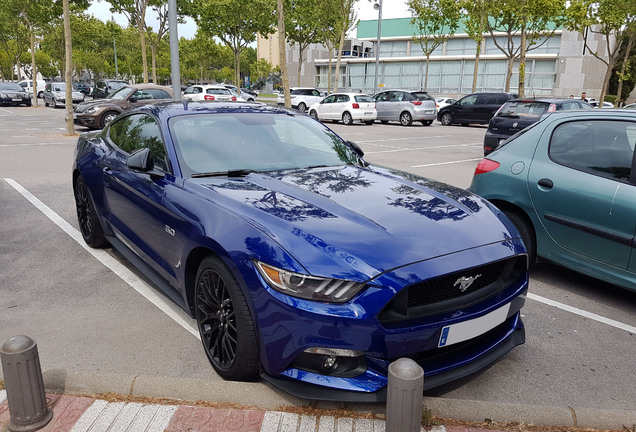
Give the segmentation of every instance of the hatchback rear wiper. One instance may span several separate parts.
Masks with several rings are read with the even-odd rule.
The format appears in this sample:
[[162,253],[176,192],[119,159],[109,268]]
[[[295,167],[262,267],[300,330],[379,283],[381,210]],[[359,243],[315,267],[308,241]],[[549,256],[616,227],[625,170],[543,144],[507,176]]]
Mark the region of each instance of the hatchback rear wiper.
[[256,171],[249,169],[240,169],[238,170],[233,170],[213,172],[197,173],[192,174],[191,177],[194,178],[211,177],[218,176],[237,177],[241,177],[245,176]]

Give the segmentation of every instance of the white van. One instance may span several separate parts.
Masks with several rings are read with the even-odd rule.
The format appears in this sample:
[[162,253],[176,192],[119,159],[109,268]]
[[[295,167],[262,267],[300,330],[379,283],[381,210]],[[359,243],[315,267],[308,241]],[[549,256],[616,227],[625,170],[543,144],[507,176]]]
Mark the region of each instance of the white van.
[[[33,80],[23,80],[18,83],[20,86],[32,96],[33,94]],[[37,86],[38,98],[42,98],[45,90],[46,82],[43,80],[37,80]]]

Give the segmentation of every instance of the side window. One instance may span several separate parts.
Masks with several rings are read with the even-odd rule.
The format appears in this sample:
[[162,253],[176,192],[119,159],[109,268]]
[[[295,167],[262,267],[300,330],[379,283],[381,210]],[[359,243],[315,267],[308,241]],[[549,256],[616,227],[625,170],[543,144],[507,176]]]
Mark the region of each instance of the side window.
[[23,88],[25,88],[29,85],[25,82],[22,82],[18,84]]
[[324,99],[323,103],[333,103],[335,100],[335,95],[331,95]]
[[471,106],[475,105],[477,99],[477,95],[470,95],[463,98],[459,101],[459,104],[462,106]]
[[416,100],[417,98],[410,93],[404,92],[402,93],[403,99],[401,100],[407,101]]
[[502,104],[508,101],[509,99],[508,95],[504,93],[496,95],[496,102],[494,103]]
[[320,92],[316,90],[311,90],[311,95],[314,96],[321,96]]
[[349,101],[349,97],[346,95],[338,95],[337,100],[337,102],[344,103],[342,102],[347,102]]
[[146,92],[147,93],[154,99],[170,99],[172,98],[169,93],[161,89],[147,89]]
[[165,149],[159,128],[155,120],[151,116],[144,114],[135,114],[120,119],[112,123],[109,129],[109,137],[111,141],[121,149],[130,154],[143,148],[149,148],[155,167],[168,172],[168,167]]
[[388,98],[389,92],[385,92],[380,94],[379,94],[377,98],[376,97],[376,102],[383,102],[388,100]]
[[[478,94],[475,104],[478,105],[485,105],[496,104],[498,100],[498,96],[497,95],[489,94],[480,94],[479,96]],[[502,103],[505,102],[504,100]]]
[[389,101],[395,102],[396,101],[402,101],[403,97],[403,93],[402,92],[393,91],[390,95]]
[[550,158],[561,165],[602,177],[625,182],[629,182],[636,138],[636,124],[629,122],[603,120],[599,121],[582,121],[565,123],[557,127],[552,134],[549,148]]
[[197,92],[195,87],[188,87],[184,92],[184,94],[194,94],[199,93]]

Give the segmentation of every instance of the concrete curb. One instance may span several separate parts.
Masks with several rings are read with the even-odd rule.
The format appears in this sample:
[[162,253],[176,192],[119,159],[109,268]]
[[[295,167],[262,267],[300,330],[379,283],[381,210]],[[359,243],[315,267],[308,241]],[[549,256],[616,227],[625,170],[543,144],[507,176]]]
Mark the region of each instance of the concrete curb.
[[[385,404],[367,404],[336,402],[310,401],[291,396],[264,383],[244,383],[234,382],[230,385],[225,381],[210,381],[169,377],[149,376],[134,376],[69,372],[62,370],[48,370],[43,372],[46,392],[90,395],[110,392],[123,395],[174,399],[186,401],[204,401],[235,404],[247,407],[255,407],[265,410],[274,410],[288,406],[306,406],[323,409],[342,409],[375,413],[385,413]],[[542,406],[441,398],[424,397],[424,405],[435,415],[446,418],[474,422],[483,422],[486,418],[496,422],[507,421],[548,426],[571,426],[601,429],[620,429],[624,427],[632,429],[636,426],[636,411],[550,406]]]

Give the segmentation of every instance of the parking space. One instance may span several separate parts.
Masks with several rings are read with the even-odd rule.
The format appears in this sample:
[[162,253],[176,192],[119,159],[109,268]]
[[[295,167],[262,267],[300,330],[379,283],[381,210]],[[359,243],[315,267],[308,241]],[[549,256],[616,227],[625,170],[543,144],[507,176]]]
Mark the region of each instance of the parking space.
[[[77,227],[70,173],[76,137],[65,136],[64,109],[42,108],[4,108],[0,109],[0,221],[0,337],[0,342],[16,334],[27,334],[39,342],[43,368],[87,372],[103,372],[219,380],[208,363],[199,341],[187,328],[139,293],[135,283],[153,292],[152,285],[131,268],[125,260],[108,248],[98,257],[90,253],[61,226]],[[436,390],[430,394],[457,399],[615,409],[633,409],[636,391],[633,367],[636,354],[636,295],[544,262],[531,273],[531,289],[523,312],[527,330],[527,342],[507,355],[503,360],[475,376]],[[327,123],[330,128],[361,146],[370,162],[399,169],[464,188],[469,186],[473,171],[482,154],[484,126],[442,126],[436,121],[430,126],[403,127],[397,124],[351,125]],[[121,274],[103,264],[110,259],[121,265]]]

